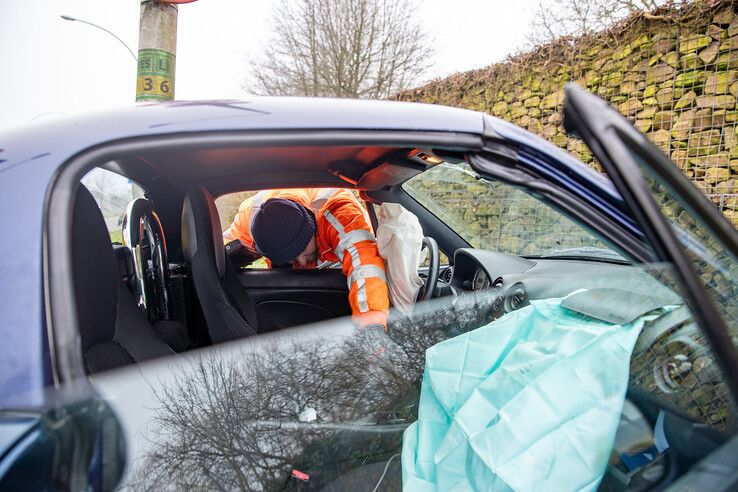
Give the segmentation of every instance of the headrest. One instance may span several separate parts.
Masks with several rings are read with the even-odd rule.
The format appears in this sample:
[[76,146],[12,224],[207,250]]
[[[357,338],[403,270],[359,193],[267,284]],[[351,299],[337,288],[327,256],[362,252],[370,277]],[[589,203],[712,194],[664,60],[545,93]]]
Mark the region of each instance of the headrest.
[[215,203],[209,192],[200,186],[193,186],[188,189],[183,205],[182,218],[182,245],[185,258],[190,262],[198,251],[204,251],[215,264],[218,274],[221,279],[225,277],[225,253],[220,220]]

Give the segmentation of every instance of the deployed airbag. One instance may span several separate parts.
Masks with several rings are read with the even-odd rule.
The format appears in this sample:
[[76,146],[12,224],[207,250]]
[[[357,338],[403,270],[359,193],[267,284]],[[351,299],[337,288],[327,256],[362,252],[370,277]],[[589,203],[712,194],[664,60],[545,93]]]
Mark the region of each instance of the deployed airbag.
[[389,294],[392,304],[399,310],[408,315],[412,312],[418,293],[423,282],[418,273],[418,267],[422,261],[421,255],[423,232],[417,217],[399,204],[389,203],[383,203],[379,209],[378,217],[377,244],[380,256],[385,260]]
[[630,355],[644,322],[664,313],[650,314],[623,325],[604,322],[564,308],[560,298],[533,302],[483,327],[440,343],[427,350],[417,421],[404,432],[402,458],[403,488],[407,490],[595,490],[603,476],[615,437],[627,387]]

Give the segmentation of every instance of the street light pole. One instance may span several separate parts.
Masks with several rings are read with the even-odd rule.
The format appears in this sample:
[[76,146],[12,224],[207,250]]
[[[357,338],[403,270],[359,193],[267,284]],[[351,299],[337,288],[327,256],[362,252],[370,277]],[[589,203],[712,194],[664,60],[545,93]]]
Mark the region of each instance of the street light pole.
[[94,27],[104,31],[112,36],[120,42],[129,52],[135,61],[137,61],[137,57],[128,45],[120,38],[112,32],[105,28],[96,24],[80,19],[67,15],[60,15],[61,18],[68,21],[75,21],[90,25]]

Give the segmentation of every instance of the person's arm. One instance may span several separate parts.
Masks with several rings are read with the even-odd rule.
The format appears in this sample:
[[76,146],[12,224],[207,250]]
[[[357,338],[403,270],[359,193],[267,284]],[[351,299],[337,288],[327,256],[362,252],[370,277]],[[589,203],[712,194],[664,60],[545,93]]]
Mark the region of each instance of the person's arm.
[[247,266],[262,257],[256,250],[249,226],[251,214],[253,211],[251,206],[252,198],[248,198],[242,202],[231,224],[223,233],[223,237],[226,253],[236,268]]
[[376,240],[359,205],[347,200],[341,202],[335,207],[330,207],[325,213],[325,218],[330,225],[327,229],[328,241],[340,261],[349,286],[349,301],[355,322],[360,326],[380,325],[386,329],[389,300],[385,264],[378,251]]

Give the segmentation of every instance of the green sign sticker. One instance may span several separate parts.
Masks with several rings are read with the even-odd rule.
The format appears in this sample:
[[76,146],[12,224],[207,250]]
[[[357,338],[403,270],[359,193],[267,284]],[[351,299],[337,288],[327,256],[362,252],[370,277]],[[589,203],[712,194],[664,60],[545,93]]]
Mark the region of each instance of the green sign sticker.
[[138,56],[138,68],[136,94],[136,101],[155,100],[170,100],[174,99],[175,55],[164,50],[152,49],[140,49]]

